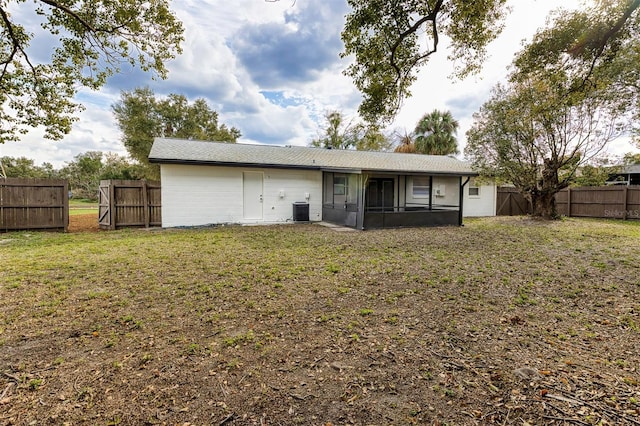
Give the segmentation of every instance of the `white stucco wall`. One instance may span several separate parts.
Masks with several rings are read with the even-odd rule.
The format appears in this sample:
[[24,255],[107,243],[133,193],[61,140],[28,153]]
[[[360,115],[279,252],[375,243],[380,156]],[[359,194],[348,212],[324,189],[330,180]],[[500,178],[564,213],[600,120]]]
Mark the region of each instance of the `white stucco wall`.
[[[322,173],[318,171],[287,169],[272,169],[194,165],[184,165],[162,164],[161,169],[162,201],[162,227],[192,226],[227,223],[283,223],[293,221],[293,202],[305,201],[309,202],[309,217],[311,221],[321,221],[322,197]],[[243,215],[243,172],[259,172],[263,173],[263,218],[259,220],[244,220]],[[305,193],[310,196],[305,200]]]
[[463,210],[463,217],[472,217],[495,216],[496,212],[496,205],[497,189],[495,185],[491,184],[478,185],[478,196],[469,196],[469,188],[476,185],[473,178],[466,184],[464,189]]
[[459,191],[460,179],[457,177],[449,177],[433,176],[433,183],[432,191],[433,197],[433,205],[436,206],[440,205],[445,206],[459,206],[460,193]]

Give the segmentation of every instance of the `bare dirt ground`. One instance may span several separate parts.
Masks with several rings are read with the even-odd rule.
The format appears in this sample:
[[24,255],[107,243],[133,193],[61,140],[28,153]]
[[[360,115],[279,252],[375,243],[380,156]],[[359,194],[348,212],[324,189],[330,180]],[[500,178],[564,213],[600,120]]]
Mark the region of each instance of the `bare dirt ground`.
[[471,219],[464,228],[410,229],[340,233],[319,226],[227,227],[191,230],[129,230],[97,232],[97,225],[74,216],[68,234],[30,233],[0,234],[0,425],[393,425],[636,425],[640,424],[640,225],[633,223],[571,219],[551,224],[519,218]]
[[98,224],[97,214],[84,214],[80,215],[70,215],[69,220],[68,232],[97,232],[100,230]]

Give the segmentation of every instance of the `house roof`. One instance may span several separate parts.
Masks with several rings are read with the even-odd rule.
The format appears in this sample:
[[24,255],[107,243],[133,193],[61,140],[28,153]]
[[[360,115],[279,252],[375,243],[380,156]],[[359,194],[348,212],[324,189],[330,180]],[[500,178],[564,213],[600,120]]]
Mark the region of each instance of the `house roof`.
[[476,175],[469,164],[452,157],[446,156],[364,151],[344,150],[291,146],[254,145],[235,143],[210,142],[165,138],[155,138],[148,160],[153,163],[160,163],[241,166],[248,166],[274,168],[294,168],[358,172],[371,172],[416,173],[464,176]]
[[631,165],[623,166],[618,172],[618,173],[627,174],[640,174],[640,164],[633,164],[635,165]]

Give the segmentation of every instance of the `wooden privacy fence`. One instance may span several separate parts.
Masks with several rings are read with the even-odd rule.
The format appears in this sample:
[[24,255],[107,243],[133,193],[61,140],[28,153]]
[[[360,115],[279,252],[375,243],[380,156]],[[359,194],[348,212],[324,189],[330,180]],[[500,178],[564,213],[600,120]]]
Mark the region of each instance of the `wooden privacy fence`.
[[102,180],[99,186],[99,211],[98,220],[100,228],[110,230],[125,227],[146,227],[161,226],[161,188],[159,182],[146,181],[114,180]]
[[[577,187],[565,189],[556,194],[556,202],[558,213],[562,215],[573,217],[614,218],[629,219],[640,219],[640,186],[622,186],[590,187]],[[522,215],[531,213],[531,208],[528,202],[515,188],[505,187],[498,187],[496,215]]]
[[633,219],[640,219],[640,186],[631,186],[621,185],[619,186],[595,187],[583,187],[569,188],[559,192],[556,196],[556,201],[558,213],[566,216],[579,217],[587,217]]
[[0,178],[0,232],[23,230],[45,230],[66,231],[69,223],[68,181],[60,179],[12,178]]

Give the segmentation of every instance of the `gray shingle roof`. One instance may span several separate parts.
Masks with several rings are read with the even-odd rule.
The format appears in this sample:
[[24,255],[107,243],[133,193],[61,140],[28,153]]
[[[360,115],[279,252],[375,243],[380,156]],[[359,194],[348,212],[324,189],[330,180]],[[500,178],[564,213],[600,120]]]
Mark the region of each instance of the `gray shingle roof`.
[[620,173],[627,174],[633,174],[640,173],[640,164],[636,164],[632,165],[624,166],[620,169]]
[[263,167],[300,168],[306,169],[382,172],[419,173],[450,175],[475,175],[469,164],[452,157],[444,156],[344,150],[334,150],[310,147],[237,144],[163,138],[156,138],[149,155],[150,163],[161,163],[235,165]]

